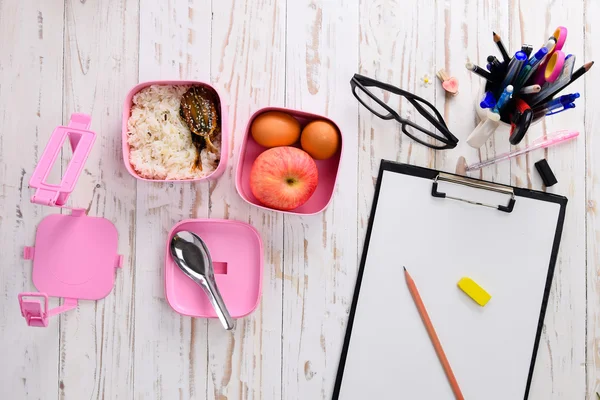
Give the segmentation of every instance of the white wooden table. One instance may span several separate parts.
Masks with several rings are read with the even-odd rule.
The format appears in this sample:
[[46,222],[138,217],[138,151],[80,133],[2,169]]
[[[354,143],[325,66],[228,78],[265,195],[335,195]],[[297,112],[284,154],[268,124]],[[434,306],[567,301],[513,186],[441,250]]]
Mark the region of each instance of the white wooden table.
[[[374,1],[362,0],[170,0],[2,0],[0,12],[0,399],[241,399],[330,399],[379,165],[382,158],[453,171],[460,155],[472,162],[510,149],[505,131],[478,152],[464,142],[477,121],[472,107],[482,81],[464,69],[466,58],[484,65],[485,56],[498,53],[491,39],[493,29],[513,51],[524,42],[540,46],[559,24],[570,28],[565,50],[577,55],[577,65],[600,57],[600,43],[592,23],[600,18],[600,1],[534,0],[508,2],[501,0]],[[476,177],[540,190],[543,187],[532,163],[546,156],[560,183],[547,190],[569,197],[565,227],[530,399],[592,399],[600,388],[600,222],[598,215],[600,142],[597,138],[600,71],[598,66],[571,87],[583,94],[575,109],[551,118],[531,129],[526,140],[566,127],[583,133],[575,142],[483,169]],[[44,216],[59,211],[30,203],[27,182],[54,126],[67,122],[72,112],[89,113],[98,138],[70,203],[112,220],[119,231],[119,250],[126,258],[111,295],[99,302],[81,302],[78,309],[53,319],[46,329],[28,328],[18,312],[17,293],[33,290],[30,262],[21,260],[22,246],[33,244],[35,228]],[[150,184],[133,179],[124,168],[121,151],[121,113],[124,96],[136,82],[163,78],[210,80],[227,96],[232,140],[228,149],[231,159],[224,177],[211,184]],[[284,106],[327,115],[340,124],[345,140],[345,152],[334,200],[324,214],[299,218],[261,211],[244,203],[234,188],[234,174],[241,137],[250,114],[263,106]],[[232,218],[249,222],[261,232],[265,246],[263,296],[258,310],[239,322],[235,333],[224,333],[218,322],[180,316],[171,310],[163,294],[164,247],[168,230],[182,218]],[[356,71],[417,93],[435,103],[461,142],[453,151],[434,152],[414,143],[400,132],[399,124],[374,117],[351,96],[349,80]],[[438,82],[426,88],[420,84],[421,77],[443,67],[460,80],[460,94],[454,98],[446,98]]]

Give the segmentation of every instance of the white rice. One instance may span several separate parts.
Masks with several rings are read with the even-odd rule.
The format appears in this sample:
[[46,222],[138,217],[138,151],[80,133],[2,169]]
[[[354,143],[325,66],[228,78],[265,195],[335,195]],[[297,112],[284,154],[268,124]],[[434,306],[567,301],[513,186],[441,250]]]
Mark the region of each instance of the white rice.
[[[130,163],[140,176],[149,179],[158,179],[175,180],[201,178],[213,172],[218,164],[219,154],[209,153],[205,147],[200,154],[202,169],[194,167],[197,151],[192,142],[190,130],[179,114],[181,96],[188,90],[190,86],[177,86],[153,85],[142,90],[134,95],[131,115],[128,121],[128,143],[130,147]],[[220,138],[213,143],[220,153]]]

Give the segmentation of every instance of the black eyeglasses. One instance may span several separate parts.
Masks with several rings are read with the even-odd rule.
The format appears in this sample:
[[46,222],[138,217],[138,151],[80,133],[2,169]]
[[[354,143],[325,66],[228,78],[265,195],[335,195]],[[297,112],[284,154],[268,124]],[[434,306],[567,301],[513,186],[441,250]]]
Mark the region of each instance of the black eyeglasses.
[[[400,123],[402,127],[402,131],[413,140],[427,147],[438,150],[455,148],[458,142],[458,140],[449,130],[442,116],[434,106],[426,100],[420,97],[391,85],[375,80],[356,73],[350,81],[353,93],[359,102],[371,112],[380,118],[386,120],[394,119]],[[407,119],[403,118],[380,98],[371,91],[367,87],[375,87],[380,89],[403,97],[430,123],[441,133],[441,135],[426,128],[422,127]]]

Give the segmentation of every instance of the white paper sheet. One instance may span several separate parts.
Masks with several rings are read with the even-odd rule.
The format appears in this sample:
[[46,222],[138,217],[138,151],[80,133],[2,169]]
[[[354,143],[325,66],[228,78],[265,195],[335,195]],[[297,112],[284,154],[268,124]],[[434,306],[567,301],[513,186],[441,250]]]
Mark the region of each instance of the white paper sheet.
[[[388,399],[425,400],[452,400],[454,396],[406,285],[402,267],[406,266],[414,280],[425,304],[466,400],[523,400],[526,386],[560,209],[560,204],[517,196],[514,212],[507,213],[481,206],[431,196],[431,180],[384,170],[381,186],[339,397],[343,400]],[[500,204],[506,203],[508,196],[457,185],[440,183],[439,190],[457,196],[472,197]],[[491,294],[493,299],[484,307],[480,307],[457,287],[457,282],[464,276],[470,277]]]

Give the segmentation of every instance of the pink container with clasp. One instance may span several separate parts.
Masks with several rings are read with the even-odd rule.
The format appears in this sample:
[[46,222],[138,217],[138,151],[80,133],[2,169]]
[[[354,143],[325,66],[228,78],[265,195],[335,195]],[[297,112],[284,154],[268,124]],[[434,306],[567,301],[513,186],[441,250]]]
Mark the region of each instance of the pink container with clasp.
[[[189,182],[211,180],[217,179],[224,173],[228,159],[228,124],[227,107],[223,102],[223,98],[217,89],[210,85],[201,81],[183,80],[158,80],[156,81],[150,81],[141,83],[132,88],[126,96],[123,107],[122,124],[122,142],[123,158],[125,166],[129,173],[136,178],[141,180],[153,182]],[[143,89],[153,85],[193,85],[204,86],[213,90],[219,97],[221,114],[220,118],[221,128],[221,151],[219,164],[215,170],[210,174],[204,177],[184,180],[172,180],[150,179],[141,177],[130,164],[130,148],[127,140],[128,124],[128,120],[131,114],[133,96]]]
[[[22,314],[29,326],[46,327],[50,317],[77,307],[78,300],[98,300],[107,296],[113,288],[115,277],[115,269],[122,267],[122,256],[117,254],[118,236],[116,229],[112,222],[104,218],[86,216],[86,209],[70,208],[65,205],[78,179],[95,140],[95,133],[89,130],[91,120],[89,116],[84,114],[72,114],[68,126],[59,126],[54,131],[29,182],[29,187],[37,189],[31,199],[32,203],[49,206],[56,206],[71,210],[71,214],[53,214],[44,218],[38,226],[35,239],[35,247],[25,247],[23,257],[33,260],[32,280],[39,292],[19,293],[18,298]],[[55,162],[60,162],[61,147],[69,139],[73,154],[59,184],[48,184],[48,177]],[[48,310],[48,296],[64,298],[63,304],[55,309]]]
[[[236,188],[241,197],[248,203],[263,209],[298,215],[312,215],[320,213],[328,206],[332,199],[343,152],[343,136],[339,127],[335,122],[326,117],[301,111],[285,108],[269,107],[261,109],[254,113],[247,124],[240,151],[236,174]],[[251,127],[254,120],[257,116],[268,111],[280,111],[291,115],[299,121],[302,128],[314,120],[323,120],[332,123],[337,129],[340,136],[340,147],[335,155],[325,160],[315,160],[318,170],[319,181],[315,192],[306,203],[301,206],[289,211],[276,210],[263,205],[253,194],[250,187],[250,174],[253,163],[256,159],[266,148],[258,144],[251,135]],[[300,148],[299,142],[292,146]]]
[[247,223],[232,220],[210,219],[188,219],[180,222],[174,226],[168,236],[165,251],[165,294],[168,302],[175,311],[186,316],[206,318],[216,318],[217,316],[202,288],[183,273],[173,260],[169,249],[171,240],[175,233],[182,231],[189,231],[195,233],[206,243],[214,265],[216,283],[231,317],[236,318],[244,317],[254,311],[259,304],[262,287],[263,261],[263,247],[261,238],[257,230]]

